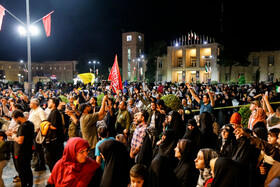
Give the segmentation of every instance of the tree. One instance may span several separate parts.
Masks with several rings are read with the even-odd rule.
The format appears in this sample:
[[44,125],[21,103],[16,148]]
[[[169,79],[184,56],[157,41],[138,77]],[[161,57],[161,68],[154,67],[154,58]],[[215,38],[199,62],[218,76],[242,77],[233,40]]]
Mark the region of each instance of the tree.
[[232,67],[235,66],[247,66],[251,63],[248,60],[249,52],[244,49],[240,47],[232,47],[226,46],[228,47],[224,47],[223,50],[222,49],[218,58],[218,63],[220,66],[229,67],[230,71],[229,72],[229,78],[231,81],[231,75]]
[[151,83],[155,81],[155,74],[157,67],[156,68],[156,63],[157,57],[162,55],[165,54],[166,54],[167,49],[167,45],[165,41],[157,41],[159,42],[155,42],[150,48],[149,53],[147,59],[146,70],[145,74],[146,78]]

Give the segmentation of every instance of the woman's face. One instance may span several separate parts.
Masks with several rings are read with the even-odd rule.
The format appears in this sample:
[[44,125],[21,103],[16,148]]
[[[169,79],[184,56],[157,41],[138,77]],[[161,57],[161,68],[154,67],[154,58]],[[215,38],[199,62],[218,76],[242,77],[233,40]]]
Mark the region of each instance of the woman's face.
[[181,154],[179,150],[179,143],[177,143],[177,145],[174,150],[175,152],[175,157],[179,159],[181,158]]
[[197,155],[197,158],[193,161],[195,161],[195,165],[197,169],[204,169],[205,168],[204,159],[203,152],[201,151],[199,151]]
[[88,148],[86,148],[77,153],[77,156],[76,156],[78,163],[82,163],[81,164],[87,161],[86,160],[89,150],[88,152]]
[[276,144],[277,142],[277,137],[273,135],[269,134],[268,135],[268,143],[272,145]]
[[170,115],[168,115],[167,120],[169,122],[171,122],[172,118],[172,116]]
[[194,128],[194,126],[190,124],[187,125],[189,126],[187,126],[190,131],[191,129],[191,132]]
[[221,132],[221,135],[223,139],[227,139],[229,136],[229,132],[227,130],[223,129]]

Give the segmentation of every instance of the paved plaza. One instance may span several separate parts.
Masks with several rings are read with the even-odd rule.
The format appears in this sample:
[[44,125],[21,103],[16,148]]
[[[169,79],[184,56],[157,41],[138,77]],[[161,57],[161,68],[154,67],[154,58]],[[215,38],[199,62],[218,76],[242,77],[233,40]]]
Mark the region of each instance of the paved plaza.
[[[10,159],[4,169],[2,177],[4,181],[6,187],[20,187],[22,183],[18,182],[14,183],[13,181],[13,177],[17,175],[17,173],[14,167],[14,165],[12,159]],[[45,187],[47,183],[47,179],[49,178],[50,174],[48,167],[47,165],[47,170],[43,171],[37,172],[32,168],[33,174],[33,186],[36,187]],[[31,165],[35,164],[34,163],[32,160]]]

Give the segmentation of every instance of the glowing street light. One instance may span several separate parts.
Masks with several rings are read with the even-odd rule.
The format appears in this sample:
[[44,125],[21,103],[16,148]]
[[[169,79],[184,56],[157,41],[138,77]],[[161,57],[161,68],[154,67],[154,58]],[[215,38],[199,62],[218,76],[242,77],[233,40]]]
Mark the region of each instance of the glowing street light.
[[[29,32],[31,36],[35,36],[39,35],[39,29],[33,25],[32,25],[27,28],[29,28],[28,31]],[[27,35],[27,31],[25,27],[23,26],[19,26],[18,29],[19,34],[24,37]]]

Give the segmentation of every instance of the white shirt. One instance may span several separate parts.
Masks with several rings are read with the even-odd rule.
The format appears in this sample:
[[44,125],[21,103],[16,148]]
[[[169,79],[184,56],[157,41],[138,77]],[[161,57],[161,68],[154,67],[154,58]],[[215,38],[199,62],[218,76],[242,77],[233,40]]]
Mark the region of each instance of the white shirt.
[[46,116],[44,111],[41,107],[37,107],[35,110],[33,109],[29,112],[29,116],[28,120],[32,122],[33,122],[34,126],[34,130],[36,131],[36,129],[40,128],[40,125],[42,121],[46,120]]

